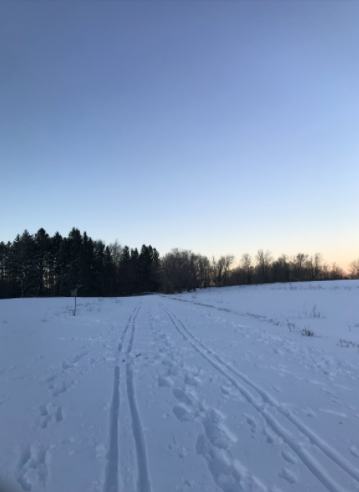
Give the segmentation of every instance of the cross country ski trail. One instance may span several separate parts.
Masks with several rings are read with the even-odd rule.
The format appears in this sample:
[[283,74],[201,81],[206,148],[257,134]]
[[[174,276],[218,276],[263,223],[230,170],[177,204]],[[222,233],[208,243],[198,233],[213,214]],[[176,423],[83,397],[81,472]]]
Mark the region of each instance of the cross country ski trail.
[[[332,290],[326,282],[321,289],[284,290],[267,287],[246,289],[214,289],[171,297],[153,296],[112,299],[80,299],[75,317],[72,310],[72,299],[15,300],[3,301],[1,307],[6,323],[0,325],[0,492],[3,480],[8,481],[15,492],[239,492],[359,492],[359,438],[356,432],[359,422],[359,361],[355,341],[359,331],[355,289]],[[310,326],[318,336],[304,338],[298,331],[300,324]],[[313,304],[320,316],[309,318]],[[340,337],[353,342],[337,343]]]
[[[292,453],[283,455],[286,461],[294,463],[300,460],[322,485],[331,492],[341,492],[353,490],[359,490],[359,469],[341,455],[321,437],[291,412],[288,405],[282,404],[270,393],[261,387],[246,374],[237,370],[234,366],[223,359],[215,350],[211,349],[195,336],[182,320],[169,308],[168,304],[160,304],[167,314],[174,328],[193,348],[203,358],[237,390],[251,405],[256,412],[262,416],[266,423],[268,430],[288,445]],[[346,477],[346,487],[336,480],[331,472],[332,466],[337,467]],[[312,452],[307,444],[299,442],[292,432],[293,427],[316,449]],[[292,483],[296,482],[295,474],[285,467],[282,471],[282,477]],[[318,458],[317,449],[331,461],[331,466],[326,466]],[[255,426],[256,419],[249,416],[247,420],[250,425]]]
[[175,401],[172,408],[173,413],[178,420],[183,423],[193,421],[200,423],[200,431],[195,438],[195,449],[197,454],[203,457],[207,464],[209,472],[219,490],[226,492],[237,490],[268,492],[268,488],[232,454],[231,449],[238,438],[226,423],[226,419],[221,411],[207,402],[201,393],[201,370],[184,363],[178,355],[175,346],[167,334],[158,328],[152,317],[150,324],[153,335],[158,347],[161,363],[165,370],[158,375],[158,386],[170,388]]
[[[113,390],[109,421],[109,442],[107,454],[107,463],[104,487],[104,492],[117,492],[129,487],[140,492],[151,492],[151,484],[148,470],[146,446],[142,428],[142,424],[137,402],[133,363],[133,356],[132,352],[136,329],[136,320],[142,304],[139,304],[130,316],[117,345],[117,361],[114,369]],[[126,469],[132,476],[132,485],[124,484],[124,478],[119,475],[121,458],[126,455],[132,441],[135,451],[130,454],[136,457],[136,466]],[[125,420],[121,414],[127,410],[129,414],[130,424],[132,431],[132,439],[128,439],[124,442],[119,441],[120,427]],[[121,385],[126,387],[126,392],[120,392]],[[120,399],[123,405],[120,406]],[[128,408],[121,411],[124,407]]]

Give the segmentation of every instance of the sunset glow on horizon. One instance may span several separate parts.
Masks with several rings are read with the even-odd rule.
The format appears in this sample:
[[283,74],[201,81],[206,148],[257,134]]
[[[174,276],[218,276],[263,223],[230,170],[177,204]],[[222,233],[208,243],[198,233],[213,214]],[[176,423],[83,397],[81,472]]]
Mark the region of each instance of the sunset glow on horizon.
[[111,244],[116,238],[123,245],[140,248],[142,244],[152,244],[162,255],[174,248],[184,248],[210,256],[233,254],[238,262],[243,252],[254,256],[259,249],[270,250],[273,256],[321,253],[326,264],[336,263],[345,270],[359,255],[358,213],[359,151],[359,66],[357,62],[359,3],[350,2],[141,2],[32,2],[1,2],[0,9],[1,26],[0,33],[0,89],[1,234],[0,241],[11,241],[26,228],[32,234],[42,227],[49,233],[67,235],[73,226]]

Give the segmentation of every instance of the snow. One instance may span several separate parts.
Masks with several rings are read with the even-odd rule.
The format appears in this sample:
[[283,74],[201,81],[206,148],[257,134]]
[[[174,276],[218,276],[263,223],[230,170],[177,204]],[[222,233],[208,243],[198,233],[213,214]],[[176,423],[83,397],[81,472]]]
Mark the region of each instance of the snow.
[[[359,281],[343,281],[222,288],[167,296],[158,295],[113,299],[78,299],[76,317],[72,314],[73,298],[0,300],[0,478],[9,485],[0,485],[0,490],[68,492],[200,492],[359,491],[359,301]],[[303,328],[313,332],[315,336],[303,336]]]

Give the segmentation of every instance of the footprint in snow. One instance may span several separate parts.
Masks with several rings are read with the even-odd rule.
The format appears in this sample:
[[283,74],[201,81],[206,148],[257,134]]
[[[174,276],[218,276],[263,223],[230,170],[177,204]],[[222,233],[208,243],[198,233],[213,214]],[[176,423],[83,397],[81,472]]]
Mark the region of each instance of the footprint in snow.
[[255,434],[258,429],[258,423],[255,418],[250,415],[244,414],[245,419],[246,417],[246,422],[250,429],[250,430],[252,437],[253,438]]
[[316,417],[316,413],[310,408],[308,407],[306,408],[301,410],[307,417],[314,418]]
[[54,382],[57,376],[55,375],[54,375],[47,377],[44,381],[48,386],[49,391],[54,389]]
[[281,478],[285,479],[287,481],[292,485],[298,481],[298,478],[297,474],[288,468],[284,466],[281,472],[278,476]]
[[263,433],[266,438],[268,444],[277,445],[275,444],[280,444],[281,441],[279,437],[271,431],[271,429],[266,426],[264,426],[263,431]]
[[183,422],[187,421],[191,421],[195,418],[190,408],[184,403],[180,403],[180,404],[174,406],[173,408],[173,412],[177,418],[178,419]]
[[192,386],[197,386],[201,383],[201,379],[199,377],[190,375],[191,374],[186,374],[184,380],[185,384]]
[[349,450],[351,454],[357,458],[359,458],[359,451],[357,447],[353,445],[349,447]]
[[52,387],[52,394],[55,398],[56,397],[61,394],[66,392],[73,384],[73,383],[74,382],[70,383],[63,381],[57,385]]
[[173,382],[170,377],[164,376],[159,375],[157,379],[159,388],[160,387],[169,387],[173,386]]
[[37,486],[40,485],[45,488],[48,474],[48,458],[47,449],[41,447],[39,448],[28,446],[23,449],[15,474],[17,481],[22,489],[26,492],[32,491],[33,485]]
[[47,405],[44,404],[40,406],[40,427],[44,429],[45,428],[47,428],[48,424],[52,421],[56,422],[57,423],[61,422],[63,419],[63,414],[61,406],[56,407],[52,403],[48,403]]
[[292,464],[296,464],[298,460],[297,459],[296,457],[291,451],[287,450],[283,450],[281,453],[284,460]]
[[273,386],[273,389],[279,393],[282,393],[282,390],[276,386]]
[[182,402],[190,406],[191,405],[192,405],[193,400],[189,394],[188,394],[183,390],[179,388],[175,388],[173,391],[173,394],[177,400],[178,399],[181,403]]

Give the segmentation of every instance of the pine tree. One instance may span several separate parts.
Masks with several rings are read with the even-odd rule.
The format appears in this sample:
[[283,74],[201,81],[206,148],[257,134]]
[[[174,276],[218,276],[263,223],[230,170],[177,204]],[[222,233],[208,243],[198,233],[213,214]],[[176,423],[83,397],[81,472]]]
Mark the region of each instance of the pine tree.
[[129,282],[131,293],[138,293],[140,290],[140,283],[138,274],[139,262],[139,254],[137,248],[133,249],[131,249],[131,253],[129,271]]
[[94,295],[99,296],[104,295],[104,275],[105,253],[105,244],[99,240],[94,242],[94,257],[95,261],[94,272]]
[[103,295],[108,296],[114,296],[115,292],[116,273],[115,266],[109,246],[106,246],[104,256],[103,282],[102,283]]
[[57,231],[54,236],[50,238],[49,249],[49,257],[48,261],[49,269],[49,285],[50,295],[55,296],[59,296],[61,291],[61,285],[63,274],[63,265],[61,256],[63,239],[61,235]]
[[132,288],[130,284],[130,251],[128,246],[125,246],[122,251],[120,259],[119,276],[120,295],[124,295],[124,296],[132,294]]
[[10,263],[12,271],[20,297],[25,297],[38,295],[39,285],[39,272],[36,257],[35,242],[33,237],[26,229],[21,236],[17,235],[12,245]]
[[83,237],[80,260],[80,280],[81,290],[80,288],[81,295],[88,296],[95,295],[95,283],[94,278],[96,269],[95,266],[95,249],[93,240],[89,238],[86,232],[84,232]]
[[48,291],[49,287],[49,264],[50,250],[49,246],[50,244],[50,240],[49,236],[42,227],[35,235],[34,239],[35,243],[35,260],[37,264],[38,280],[38,296],[45,296],[45,290]]

